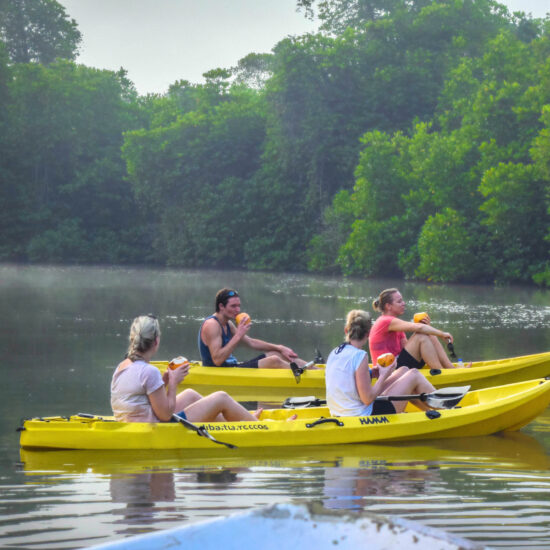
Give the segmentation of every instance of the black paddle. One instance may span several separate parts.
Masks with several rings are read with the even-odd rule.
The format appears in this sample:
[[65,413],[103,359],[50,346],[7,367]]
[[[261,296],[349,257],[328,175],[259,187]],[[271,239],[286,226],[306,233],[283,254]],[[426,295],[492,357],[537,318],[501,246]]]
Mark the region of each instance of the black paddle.
[[206,430],[204,426],[198,426],[187,420],[181,417],[176,414],[172,414],[172,418],[183,425],[183,426],[196,432],[200,436],[206,437],[215,443],[223,445],[231,449],[238,448],[235,445],[221,441],[216,439]]
[[450,339],[449,339],[447,344],[447,348],[449,351],[450,355],[452,359],[456,360],[457,358],[454,348],[454,346]]
[[316,363],[313,361],[311,361],[300,367],[294,362],[290,362],[290,367],[297,383],[301,382],[301,376],[304,371],[311,366],[312,366]]
[[[419,400],[425,402],[432,408],[452,408],[458,404],[469,390],[471,386],[465,386],[461,387],[450,387],[437,390],[431,393],[427,393],[407,395],[400,395],[380,396],[375,399],[382,401],[402,401]],[[326,405],[326,401],[312,396],[305,397],[289,397],[283,403],[282,408],[302,408],[322,406]]]

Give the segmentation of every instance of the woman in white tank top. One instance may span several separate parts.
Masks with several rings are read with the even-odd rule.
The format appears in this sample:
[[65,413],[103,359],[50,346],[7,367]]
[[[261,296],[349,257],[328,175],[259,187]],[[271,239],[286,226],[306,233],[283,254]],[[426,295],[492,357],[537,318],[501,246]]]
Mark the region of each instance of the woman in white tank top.
[[[379,395],[395,395],[415,393],[428,393],[436,390],[417,369],[409,370],[406,366],[395,370],[396,360],[388,368],[377,365],[370,369],[368,355],[363,349],[367,342],[372,323],[369,314],[362,310],[353,310],[348,313],[344,330],[345,342],[333,350],[329,355],[326,366],[326,390],[327,404],[333,416],[367,416],[375,414],[390,414],[403,411],[407,402],[399,402],[375,401]],[[429,408],[423,403],[417,400],[418,405],[423,409]]]

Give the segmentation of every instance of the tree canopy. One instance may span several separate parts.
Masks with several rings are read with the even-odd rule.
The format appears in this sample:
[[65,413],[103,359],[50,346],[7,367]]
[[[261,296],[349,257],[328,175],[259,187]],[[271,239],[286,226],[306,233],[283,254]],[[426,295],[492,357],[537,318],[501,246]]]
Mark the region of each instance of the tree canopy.
[[6,45],[10,60],[14,63],[23,63],[36,62],[44,64],[52,63],[56,58],[75,59],[81,39],[81,35],[76,22],[68,17],[63,6],[54,0],[0,0],[0,38]]
[[533,282],[550,286],[550,22],[511,13],[494,0],[297,0],[297,7],[310,14],[316,9],[322,23],[319,33],[282,39],[269,54],[249,53],[234,67],[208,70],[201,85],[177,79],[165,94],[139,96],[124,72],[102,71],[74,64],[81,33],[56,0],[0,0],[0,162],[1,258],[5,260],[73,262],[158,263],[174,266],[304,270],[373,276],[388,275],[434,281]]

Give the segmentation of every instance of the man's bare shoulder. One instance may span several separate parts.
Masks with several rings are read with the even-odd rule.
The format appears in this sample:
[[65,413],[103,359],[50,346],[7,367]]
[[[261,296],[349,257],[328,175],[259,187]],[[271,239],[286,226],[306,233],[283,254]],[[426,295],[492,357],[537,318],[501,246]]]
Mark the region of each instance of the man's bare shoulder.
[[222,333],[222,327],[219,321],[216,318],[212,317],[205,320],[203,324],[201,329],[201,333],[205,336],[216,336]]

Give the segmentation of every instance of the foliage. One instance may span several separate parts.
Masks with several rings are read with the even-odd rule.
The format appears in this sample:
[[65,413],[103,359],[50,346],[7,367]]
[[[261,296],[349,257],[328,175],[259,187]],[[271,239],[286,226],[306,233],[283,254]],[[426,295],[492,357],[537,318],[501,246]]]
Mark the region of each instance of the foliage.
[[317,9],[322,24],[320,33],[283,39],[268,54],[250,53],[231,68],[215,68],[204,73],[204,84],[175,81],[165,94],[138,96],[123,70],[113,73],[73,64],[81,34],[56,0],[0,0],[0,211],[0,258],[5,260],[140,263],[208,267],[322,271],[371,276],[400,276],[436,281],[529,282],[550,285],[550,22],[512,14],[494,0],[297,0],[297,6],[311,15]]
[[[118,235],[134,225],[135,203],[124,180],[124,164],[120,156],[122,132],[133,125],[133,106],[126,100],[133,95],[126,87],[124,75],[77,66],[67,61],[58,61],[46,67],[34,64],[18,64],[12,68],[12,77],[8,83],[9,98],[8,117],[9,132],[5,136],[2,167],[6,175],[4,186],[3,209],[6,215],[1,218],[3,240],[0,253],[4,259],[25,259],[45,261],[71,261],[106,262],[120,257],[109,249],[121,248]],[[134,237],[126,242],[125,257],[136,261],[139,255],[131,252]],[[96,236],[110,234],[112,242],[106,247],[105,238],[98,240]]]
[[422,228],[418,240],[419,263],[416,272],[417,276],[435,282],[452,282],[466,279],[470,274],[474,258],[472,256],[473,245],[472,236],[467,225],[467,220],[453,209],[446,207],[442,212],[428,217]]
[[[550,102],[548,50],[549,40],[546,32],[528,44],[512,29],[503,29],[486,47],[482,57],[466,57],[451,71],[442,91],[432,122],[416,124],[409,138],[399,133],[383,136],[367,132],[356,175],[356,185],[349,199],[357,216],[341,249],[338,263],[343,271],[373,275],[394,274],[397,266],[402,275],[436,281],[533,281],[547,285],[549,269],[550,198],[548,164],[548,117],[546,104]],[[474,263],[471,258],[484,258]]]
[[38,62],[44,64],[52,63],[56,58],[75,59],[81,38],[81,34],[74,20],[69,19],[62,5],[55,0],[0,0],[0,39],[6,44],[9,56],[13,63],[21,63]]
[[[257,169],[264,137],[264,126],[261,101],[257,94],[245,88],[234,88],[230,94],[223,82],[216,84],[211,82],[193,90],[200,103],[202,94],[207,94],[209,109],[203,112],[191,111],[179,116],[169,124],[127,133],[123,150],[131,183],[136,197],[156,222],[155,259],[172,265],[229,266],[242,265],[243,249],[246,243],[254,235],[249,226],[258,217],[248,195],[253,184],[249,181]],[[217,84],[217,98],[213,102],[211,97]]]

